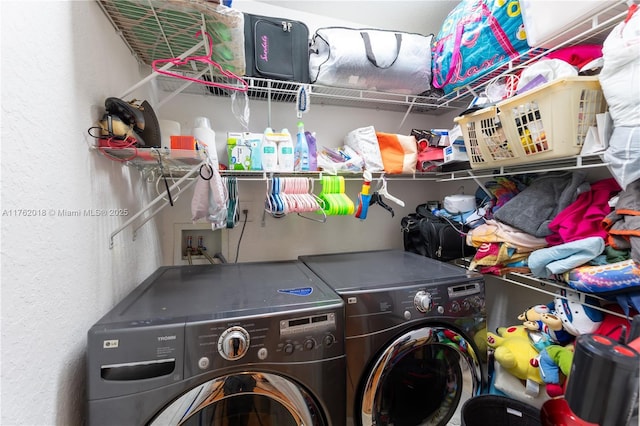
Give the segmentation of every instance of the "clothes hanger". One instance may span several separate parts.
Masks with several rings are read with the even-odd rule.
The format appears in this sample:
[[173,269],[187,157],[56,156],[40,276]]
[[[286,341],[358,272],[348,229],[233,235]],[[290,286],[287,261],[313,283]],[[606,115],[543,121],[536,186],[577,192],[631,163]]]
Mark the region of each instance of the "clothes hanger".
[[[157,59],[153,61],[151,65],[153,70],[157,73],[197,83],[209,86],[217,87],[234,91],[247,92],[249,86],[247,82],[242,78],[230,71],[223,69],[220,64],[214,61],[208,56],[190,56],[183,59],[178,57],[167,59]],[[203,80],[172,72],[167,69],[162,69],[162,65],[170,64],[173,66],[186,65],[191,61],[201,62],[215,67],[223,76],[239,82],[241,86],[234,86],[226,84]],[[213,40],[208,32],[198,31],[195,36],[197,38],[203,34],[207,37],[209,44],[208,52],[213,52]]]
[[384,175],[380,176],[381,181],[381,185],[380,187],[376,192],[383,196],[389,200],[397,204],[402,207],[406,206],[405,205],[404,201],[401,200],[389,194],[387,190],[387,181]]

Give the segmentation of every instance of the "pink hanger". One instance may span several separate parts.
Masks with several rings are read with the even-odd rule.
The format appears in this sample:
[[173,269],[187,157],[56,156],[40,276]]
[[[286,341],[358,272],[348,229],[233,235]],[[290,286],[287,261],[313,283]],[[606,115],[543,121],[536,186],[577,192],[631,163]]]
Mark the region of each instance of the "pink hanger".
[[[179,58],[163,59],[157,59],[153,61],[151,65],[154,71],[161,74],[210,86],[219,87],[224,89],[247,92],[249,85],[245,80],[231,72],[222,68],[221,65],[214,61],[208,56],[191,56],[183,59]],[[221,83],[194,78],[161,69],[160,66],[169,63],[175,66],[188,64],[191,61],[197,61],[212,65],[218,69],[222,75],[240,82],[242,86],[233,86]],[[211,35],[204,31],[209,43],[209,52],[212,52],[213,41]],[[198,38],[203,32],[199,30],[194,38]]]

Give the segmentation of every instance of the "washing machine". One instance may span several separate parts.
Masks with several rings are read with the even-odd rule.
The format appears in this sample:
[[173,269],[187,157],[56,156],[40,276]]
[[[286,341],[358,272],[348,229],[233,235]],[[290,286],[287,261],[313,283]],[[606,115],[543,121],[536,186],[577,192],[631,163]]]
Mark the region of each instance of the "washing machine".
[[274,426],[343,426],[345,421],[345,384],[344,313],[342,299],[298,260],[274,262],[162,267],[144,281],[89,330],[87,355],[88,425],[167,425]]
[[360,426],[379,425],[412,426],[460,424],[461,405],[468,399],[486,391],[486,322],[483,279],[481,275],[457,266],[400,250],[370,251],[303,256],[299,258],[340,295],[345,303],[345,348],[347,359],[347,424]]

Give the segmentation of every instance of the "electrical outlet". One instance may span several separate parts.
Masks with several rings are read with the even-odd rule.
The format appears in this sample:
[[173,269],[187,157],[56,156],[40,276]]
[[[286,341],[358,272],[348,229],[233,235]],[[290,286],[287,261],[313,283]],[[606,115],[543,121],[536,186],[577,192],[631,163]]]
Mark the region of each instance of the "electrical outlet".
[[241,226],[243,222],[244,224],[245,218],[245,211],[246,213],[246,222],[253,222],[260,219],[254,216],[259,213],[259,209],[253,208],[254,201],[240,200],[239,205],[239,218],[237,226]]

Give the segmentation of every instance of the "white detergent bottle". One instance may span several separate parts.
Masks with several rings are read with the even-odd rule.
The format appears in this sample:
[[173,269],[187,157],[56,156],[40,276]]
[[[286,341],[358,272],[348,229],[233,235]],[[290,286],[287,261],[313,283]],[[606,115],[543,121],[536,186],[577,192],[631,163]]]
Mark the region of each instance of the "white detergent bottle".
[[278,149],[278,155],[279,171],[284,172],[293,172],[294,170],[295,157],[294,154],[294,148],[291,136],[287,128],[283,128],[279,136]]
[[262,142],[261,147],[261,156],[262,170],[270,172],[274,172],[278,171],[278,155],[277,136],[271,128],[267,128],[264,133]]
[[207,151],[208,156],[212,163],[212,166],[218,169],[219,164],[216,144],[215,133],[212,129],[208,118],[204,117],[195,117],[192,132],[200,147],[202,144]]

